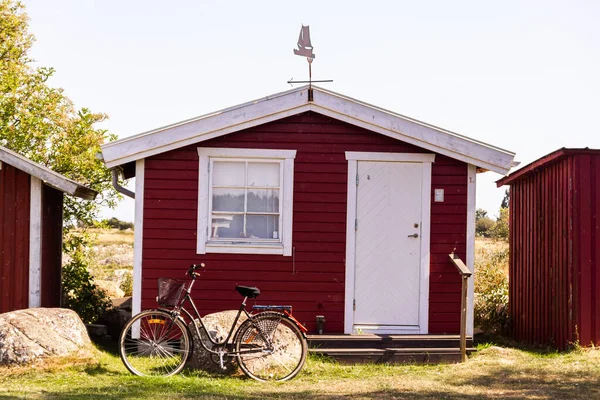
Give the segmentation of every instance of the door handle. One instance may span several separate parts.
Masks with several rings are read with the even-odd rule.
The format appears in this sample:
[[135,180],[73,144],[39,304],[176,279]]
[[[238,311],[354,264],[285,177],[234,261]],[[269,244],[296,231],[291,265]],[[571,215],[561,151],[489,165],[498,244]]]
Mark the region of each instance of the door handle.
[[407,236],[409,237],[418,238],[419,235],[416,233],[415,234],[409,235]]

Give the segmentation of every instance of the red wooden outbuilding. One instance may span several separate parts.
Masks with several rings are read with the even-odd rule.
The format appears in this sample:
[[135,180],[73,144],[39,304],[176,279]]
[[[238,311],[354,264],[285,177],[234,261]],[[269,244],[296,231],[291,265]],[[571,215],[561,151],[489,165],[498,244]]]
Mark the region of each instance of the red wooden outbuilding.
[[[385,333],[408,334],[458,333],[460,320],[461,278],[448,256],[454,250],[472,269],[474,253],[475,184],[477,172],[489,170],[507,174],[514,157],[513,153],[321,88],[305,86],[103,145],[102,150],[106,167],[123,169],[126,177],[136,176],[133,312],[156,306],[157,280],[160,276],[182,277],[190,263],[205,262],[207,267],[193,293],[203,313],[237,308],[240,298],[234,290],[235,284],[258,286],[263,291],[258,301],[263,304],[281,303],[294,305],[294,315],[313,332],[317,315],[325,316],[327,333]],[[472,302],[468,316],[472,333]]]
[[55,307],[60,305],[61,282],[63,193],[90,200],[96,197],[96,192],[20,155],[0,146],[0,313],[32,307]]
[[498,181],[498,186],[510,185],[510,246],[509,295],[512,330],[515,339],[531,344],[552,346],[563,349],[574,343],[583,345],[600,344],[600,150],[562,148],[541,158]]

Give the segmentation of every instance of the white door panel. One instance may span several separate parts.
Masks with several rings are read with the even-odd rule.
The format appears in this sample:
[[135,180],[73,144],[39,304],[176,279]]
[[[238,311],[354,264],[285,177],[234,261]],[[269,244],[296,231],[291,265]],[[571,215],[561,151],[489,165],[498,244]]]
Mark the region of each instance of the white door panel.
[[[422,163],[386,162],[358,161],[359,183],[357,187],[356,213],[357,217],[355,281],[355,298],[354,325],[365,326],[378,326],[415,327],[419,325],[420,295],[422,189]],[[408,237],[415,234],[419,237]]]

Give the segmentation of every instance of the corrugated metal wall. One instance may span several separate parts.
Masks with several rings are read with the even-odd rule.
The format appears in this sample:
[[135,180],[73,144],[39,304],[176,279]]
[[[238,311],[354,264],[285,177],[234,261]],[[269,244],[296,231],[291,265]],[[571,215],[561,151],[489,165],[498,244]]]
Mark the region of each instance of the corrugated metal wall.
[[577,341],[583,345],[600,344],[600,336],[600,274],[597,254],[600,249],[599,215],[600,207],[600,154],[581,154],[567,152],[565,156],[531,170],[511,183],[510,216],[510,246],[511,250],[509,294],[513,336],[516,340],[532,344],[553,346],[562,349]]

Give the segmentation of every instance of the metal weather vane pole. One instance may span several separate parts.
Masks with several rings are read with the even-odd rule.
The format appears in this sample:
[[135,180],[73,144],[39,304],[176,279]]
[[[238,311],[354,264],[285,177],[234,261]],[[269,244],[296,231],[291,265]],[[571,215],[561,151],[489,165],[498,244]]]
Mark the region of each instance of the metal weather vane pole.
[[[316,56],[313,52],[313,47],[311,43],[310,36],[310,29],[308,25],[306,26],[302,25],[297,44],[298,48],[293,50],[295,55],[306,57],[308,62],[309,70],[309,81],[297,81],[289,80],[288,82],[289,84],[300,83],[309,83],[309,89],[313,81],[312,78],[312,62]],[[333,80],[320,80],[315,82],[333,82]]]

